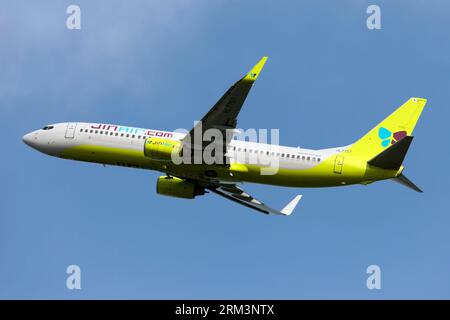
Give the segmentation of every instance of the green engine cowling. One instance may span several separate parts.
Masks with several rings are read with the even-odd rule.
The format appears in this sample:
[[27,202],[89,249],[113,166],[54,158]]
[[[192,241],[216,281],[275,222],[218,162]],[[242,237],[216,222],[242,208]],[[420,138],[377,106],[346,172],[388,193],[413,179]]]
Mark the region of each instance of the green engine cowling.
[[157,193],[163,195],[175,197],[188,199],[192,199],[199,195],[203,195],[205,192],[204,188],[200,186],[194,182],[174,177],[160,176],[157,181]]
[[156,137],[151,137],[146,140],[144,148],[144,155],[154,160],[163,161],[168,161],[172,160],[173,155],[180,156],[182,148],[182,143],[179,141]]

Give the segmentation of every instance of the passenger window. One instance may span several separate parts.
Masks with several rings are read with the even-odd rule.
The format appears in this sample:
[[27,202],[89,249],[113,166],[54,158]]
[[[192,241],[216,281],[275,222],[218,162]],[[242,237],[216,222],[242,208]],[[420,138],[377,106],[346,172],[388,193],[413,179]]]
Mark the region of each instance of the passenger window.
[[309,155],[307,158],[308,162],[310,159]]
[[302,156],[302,160],[305,160],[305,156]]
[[98,130],[95,130],[95,134],[98,134]]
[[126,137],[129,138],[129,136],[131,135],[127,134]]
[[283,153],[282,152],[281,157],[284,157],[286,155]]
[[93,130],[90,130],[90,133],[93,133]]
[[132,138],[135,138],[135,135],[132,135]]
[[124,133],[121,133],[121,137],[124,137]]
[[138,135],[138,139],[142,138],[140,137],[142,136]]

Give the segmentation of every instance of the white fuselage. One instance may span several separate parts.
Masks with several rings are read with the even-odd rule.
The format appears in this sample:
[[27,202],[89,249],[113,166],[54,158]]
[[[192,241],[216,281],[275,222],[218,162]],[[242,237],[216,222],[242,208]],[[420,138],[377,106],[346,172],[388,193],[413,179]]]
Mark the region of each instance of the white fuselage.
[[[82,145],[86,145],[117,148],[139,151],[143,152],[146,139],[152,137],[161,137],[173,140],[181,140],[187,134],[183,133],[114,125],[77,122],[79,123],[60,123],[43,127],[51,129],[40,129],[27,134],[23,137],[23,141],[30,146],[48,155],[59,156],[67,149]],[[343,151],[346,147],[315,150],[296,147],[283,146],[237,140],[232,140],[228,146],[227,153],[232,162],[242,162],[263,165],[264,160],[275,160],[279,162],[281,168],[292,169],[309,169],[325,158]]]
[[[204,176],[209,176],[211,167],[205,168],[200,166],[174,165],[152,160],[144,156],[144,147],[148,138],[156,137],[178,141],[185,137],[186,133],[164,131],[131,127],[96,123],[71,122],[53,124],[25,135],[22,140],[28,145],[46,154],[67,159],[122,166],[155,170],[189,179],[200,179]],[[222,170],[221,166],[214,167],[214,176],[221,180],[242,181],[289,186],[316,186],[318,181],[315,168],[319,166],[325,168],[324,161],[328,159],[326,169],[319,172],[320,176],[325,176],[336,170],[334,163],[330,158],[346,150],[345,147],[316,150],[237,140],[231,140],[227,147],[226,155],[232,165],[227,172]],[[331,175],[331,178],[325,177],[325,185],[340,185],[354,182],[350,180],[341,181],[341,175]],[[262,167],[277,168],[276,172],[266,174],[261,171]]]

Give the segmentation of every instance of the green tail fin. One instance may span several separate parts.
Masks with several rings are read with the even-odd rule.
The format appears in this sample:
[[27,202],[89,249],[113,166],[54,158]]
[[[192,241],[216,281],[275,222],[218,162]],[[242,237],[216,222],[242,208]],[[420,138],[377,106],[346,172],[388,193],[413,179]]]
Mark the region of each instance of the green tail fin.
[[427,101],[426,99],[413,97],[411,98],[395,111],[350,147],[352,154],[366,160],[372,159],[392,145],[408,136],[411,136],[413,131]]

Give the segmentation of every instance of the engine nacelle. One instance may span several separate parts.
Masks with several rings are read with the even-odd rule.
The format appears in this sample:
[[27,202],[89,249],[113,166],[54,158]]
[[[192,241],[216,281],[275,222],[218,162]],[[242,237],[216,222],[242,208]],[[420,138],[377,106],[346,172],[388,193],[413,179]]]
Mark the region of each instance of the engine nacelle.
[[155,137],[151,137],[146,140],[144,147],[144,155],[154,160],[163,161],[170,161],[172,158],[172,154],[177,156],[181,155],[182,145],[181,141],[172,140],[164,138]]
[[157,181],[157,193],[163,195],[181,198],[191,199],[198,195],[203,195],[205,192],[204,188],[200,186],[194,182],[174,177],[160,176]]

